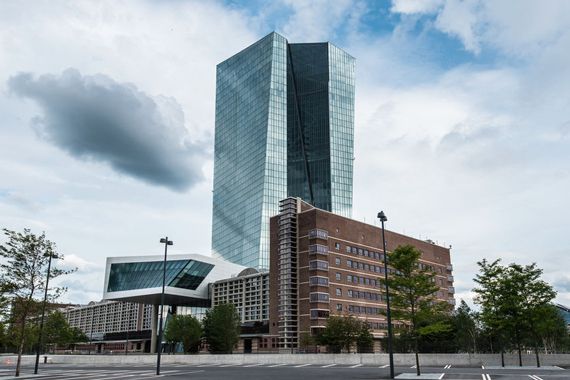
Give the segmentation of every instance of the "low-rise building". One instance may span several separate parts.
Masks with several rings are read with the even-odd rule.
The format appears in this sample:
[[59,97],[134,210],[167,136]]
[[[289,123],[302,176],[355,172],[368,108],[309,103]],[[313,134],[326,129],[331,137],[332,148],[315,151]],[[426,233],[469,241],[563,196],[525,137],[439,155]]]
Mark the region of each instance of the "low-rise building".
[[[379,339],[386,335],[386,318],[381,313],[386,308],[384,290],[378,278],[384,276],[382,233],[381,228],[331,213],[314,207],[297,198],[287,198],[280,203],[280,214],[270,219],[270,335],[279,339],[279,349],[289,351],[298,347],[300,335],[304,333],[316,336],[326,327],[327,319],[330,315],[352,315],[367,322],[375,339],[375,351],[380,350]],[[439,245],[386,230],[386,247],[389,252],[400,245],[411,244],[422,252],[420,265],[436,272],[435,280],[440,289],[437,293],[437,299],[455,304],[450,249]]]

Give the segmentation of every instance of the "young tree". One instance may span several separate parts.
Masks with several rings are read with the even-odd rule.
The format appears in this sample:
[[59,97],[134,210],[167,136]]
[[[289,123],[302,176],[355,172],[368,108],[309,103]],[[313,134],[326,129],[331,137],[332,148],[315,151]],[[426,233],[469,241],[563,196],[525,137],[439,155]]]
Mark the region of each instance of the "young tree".
[[208,343],[209,351],[213,353],[231,353],[239,340],[240,332],[240,318],[233,304],[221,304],[207,311],[203,322],[204,330],[204,334]]
[[477,316],[471,309],[464,300],[461,300],[460,304],[453,314],[453,322],[455,330],[455,337],[457,348],[460,352],[470,352],[475,353],[477,350],[478,329],[476,320]]
[[[47,269],[49,258],[64,259],[56,251],[55,244],[46,239],[45,233],[34,235],[28,228],[21,233],[3,229],[7,239],[5,244],[0,246],[0,255],[3,259],[0,269],[0,288],[9,302],[11,309],[11,323],[16,327],[18,332],[16,340],[18,356],[15,375],[20,376],[21,358],[26,342],[26,331],[31,318],[37,310],[38,302],[42,301],[47,277]],[[48,301],[52,302],[64,292],[66,288],[58,287],[48,288]],[[50,278],[55,278],[71,272],[56,268],[52,266],[50,273]]]
[[[419,337],[423,334],[432,334],[450,328],[445,323],[427,324],[422,325],[422,321],[427,321],[435,313],[442,312],[450,307],[436,300],[435,294],[439,289],[434,280],[435,272],[420,268],[419,263],[421,252],[412,245],[401,245],[388,254],[389,264],[395,271],[388,279],[388,286],[390,290],[392,314],[395,319],[403,321],[409,325],[410,329],[409,333],[413,340],[416,363],[417,376],[421,374],[419,361],[418,346]],[[384,278],[379,278],[380,282],[384,284]]]
[[80,329],[71,327],[62,312],[56,310],[50,313],[47,317],[46,322],[44,327],[43,340],[46,344],[53,344],[56,346],[62,346],[67,347],[75,343],[84,342],[88,341],[88,338]]
[[537,308],[536,312],[533,316],[533,324],[535,328],[535,333],[532,338],[534,340],[533,345],[543,345],[545,355],[551,352],[556,352],[561,348],[568,344],[568,338],[569,336],[566,322],[558,310],[555,305],[546,305],[540,308]]
[[[476,276],[475,281],[481,286],[473,290],[477,295],[474,301],[480,304],[482,308],[481,312],[482,320],[493,330],[504,336],[506,331],[514,338],[514,342],[518,352],[520,366],[522,366],[522,342],[529,336],[536,336],[538,317],[542,308],[549,304],[556,294],[552,287],[540,278],[543,272],[534,264],[524,266],[513,263],[507,266],[502,266],[499,259],[491,263],[484,260],[478,263],[481,273]],[[540,366],[537,343],[538,339],[534,339],[534,344],[537,366]]]
[[344,349],[348,352],[350,352],[352,346],[357,343],[360,335],[362,335],[362,345],[366,344],[367,337],[365,336],[364,329],[368,330],[368,326],[351,315],[345,316],[330,316],[327,320],[327,325],[323,332],[318,337],[319,343],[327,346],[329,351],[335,353],[339,353]]
[[202,334],[202,327],[199,321],[193,315],[174,315],[168,322],[164,335],[166,340],[171,343],[175,343],[182,342],[184,352],[190,352],[195,353],[199,351],[200,342]]

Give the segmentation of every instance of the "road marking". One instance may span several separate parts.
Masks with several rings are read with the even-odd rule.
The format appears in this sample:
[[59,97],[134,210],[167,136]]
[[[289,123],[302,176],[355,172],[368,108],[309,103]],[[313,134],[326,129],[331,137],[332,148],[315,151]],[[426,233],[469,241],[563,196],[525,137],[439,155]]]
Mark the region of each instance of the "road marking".
[[237,365],[235,364],[225,364],[223,365],[219,366],[221,367],[229,367]]
[[285,363],[280,363],[282,364],[278,364],[267,366],[271,368],[276,367],[284,366],[287,364]]
[[439,380],[443,379],[443,378],[445,375],[446,374],[441,374],[439,378]]
[[354,365],[349,367],[350,368],[355,368],[360,367],[364,364],[358,364]]
[[295,366],[293,367],[298,368],[309,366],[312,364],[309,363],[307,364],[303,364]]
[[332,367],[338,365],[336,364],[327,364],[329,365],[325,365],[320,368],[327,368]]
[[416,365],[414,365],[409,368],[416,368]]
[[262,363],[258,363],[256,364],[244,365],[243,367],[247,368],[251,367],[255,367],[263,365]]
[[531,379],[536,380],[543,380],[543,379],[536,375],[528,375]]
[[483,369],[485,369],[485,366],[483,365],[480,367]]
[[389,364],[385,364],[387,365],[380,366],[379,368],[385,368],[389,367]]
[[482,379],[485,380],[492,380],[489,374],[482,374]]
[[448,369],[452,367],[451,366],[449,363],[448,365],[444,366],[444,369]]

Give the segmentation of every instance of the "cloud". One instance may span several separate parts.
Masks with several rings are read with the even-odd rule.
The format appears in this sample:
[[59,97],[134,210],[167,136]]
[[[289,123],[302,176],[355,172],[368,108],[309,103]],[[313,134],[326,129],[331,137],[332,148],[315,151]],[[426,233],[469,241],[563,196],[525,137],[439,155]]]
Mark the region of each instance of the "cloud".
[[391,11],[395,13],[409,14],[413,14],[434,13],[443,4],[443,0],[392,0],[392,6]]
[[191,141],[184,125],[184,113],[175,99],[161,96],[152,97],[139,90],[132,84],[119,83],[104,75],[83,76],[77,69],[69,68],[59,76],[47,74],[35,78],[32,74],[22,73],[11,77],[8,81],[9,88],[14,94],[37,101],[43,111],[43,116],[33,118],[33,125],[40,136],[74,157],[107,163],[117,172],[130,176],[150,184],[164,186],[176,191],[186,190],[202,180],[201,164],[205,149]]
[[365,4],[359,1],[339,0],[332,2],[325,0],[284,0],[284,4],[292,9],[292,14],[282,28],[285,37],[292,42],[308,42],[331,41],[337,40],[340,36],[336,36],[342,30],[348,33],[352,32],[357,28],[360,18],[366,10]]

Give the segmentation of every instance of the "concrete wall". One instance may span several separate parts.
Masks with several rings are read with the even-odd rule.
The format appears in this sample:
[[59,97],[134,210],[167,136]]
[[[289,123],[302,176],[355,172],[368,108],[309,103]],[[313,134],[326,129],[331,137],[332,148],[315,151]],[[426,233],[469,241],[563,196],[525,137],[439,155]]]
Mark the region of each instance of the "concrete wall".
[[[336,364],[353,365],[357,364],[370,365],[383,365],[388,364],[388,354],[241,354],[221,355],[199,354],[197,355],[162,355],[161,359],[164,364],[172,363],[193,365],[200,364],[234,364],[238,365],[247,364],[303,364],[307,363],[316,364]],[[49,362],[60,364],[150,364],[156,362],[156,356],[152,355],[120,355],[48,355]],[[469,366],[494,366],[502,364],[499,354],[420,354],[420,364],[426,366],[464,365]],[[540,355],[541,365],[547,365],[570,366],[570,354]],[[415,364],[414,354],[394,354],[395,365],[410,366]],[[518,356],[514,354],[505,354],[505,365],[518,365]],[[524,354],[523,359],[523,366],[536,366],[534,355]],[[6,364],[15,363],[15,356],[0,356],[2,363]],[[27,365],[34,363],[34,356],[24,356],[23,363]]]

